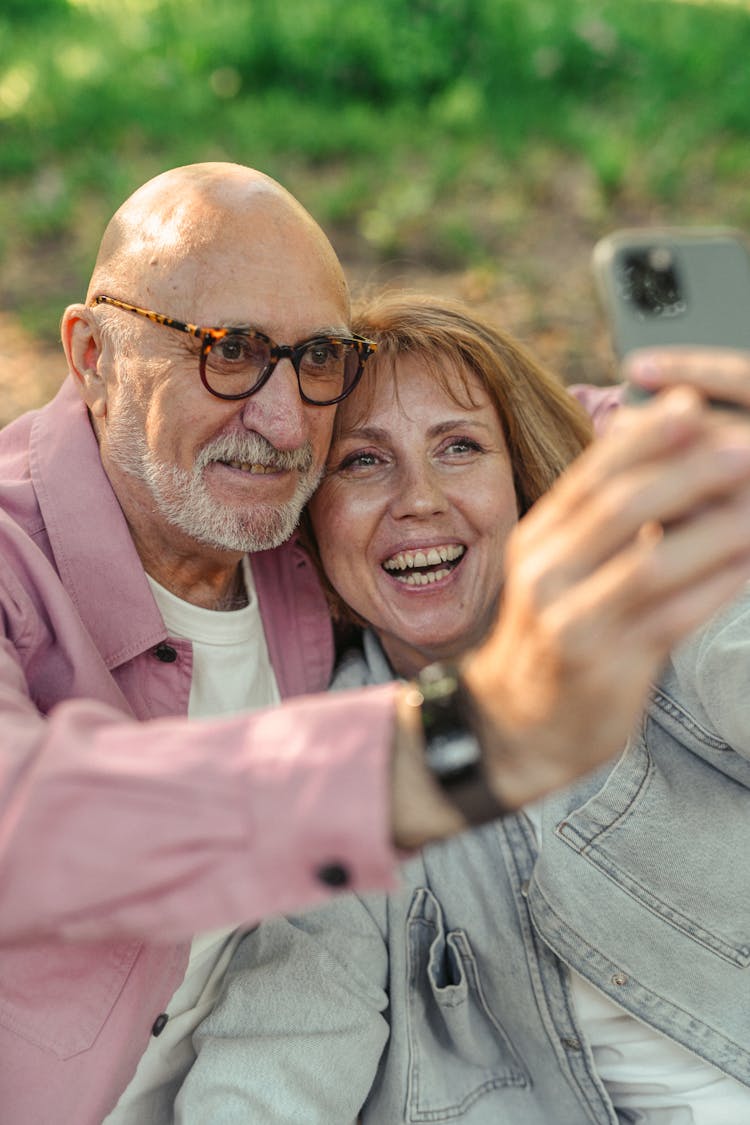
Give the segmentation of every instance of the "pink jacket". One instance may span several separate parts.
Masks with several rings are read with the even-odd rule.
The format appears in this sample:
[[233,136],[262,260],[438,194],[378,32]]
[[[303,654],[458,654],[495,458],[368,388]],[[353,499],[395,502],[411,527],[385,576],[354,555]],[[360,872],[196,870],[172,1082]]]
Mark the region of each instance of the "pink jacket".
[[[102,468],[87,415],[70,379],[51,405],[18,419],[0,434],[0,1119],[6,1125],[99,1124],[131,1077],[154,1024],[183,975],[191,934],[313,904],[330,893],[320,873],[327,864],[345,865],[351,889],[391,888],[396,859],[388,841],[387,764],[393,713],[393,687],[304,698],[255,715],[198,723],[185,721],[191,676],[191,646],[167,636],[119,507]],[[327,612],[314,572],[295,541],[251,560],[272,661],[283,698],[323,690],[331,672],[332,646]]]
[[604,432],[611,418],[622,402],[623,384],[616,384],[604,386],[597,386],[585,384],[573,384],[568,387],[569,391],[590,415],[596,434],[600,435]]

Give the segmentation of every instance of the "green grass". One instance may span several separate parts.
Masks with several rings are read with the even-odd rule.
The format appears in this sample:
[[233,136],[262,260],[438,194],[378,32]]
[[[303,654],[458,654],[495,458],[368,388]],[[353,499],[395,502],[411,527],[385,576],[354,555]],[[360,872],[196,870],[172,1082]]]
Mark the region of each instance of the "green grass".
[[[741,190],[750,170],[750,13],[747,5],[686,4],[671,0],[319,0],[35,0],[4,0],[0,28],[0,251],[3,261],[0,294],[5,304],[20,304],[32,321],[56,300],[63,283],[81,288],[104,220],[137,183],[168,166],[203,159],[231,159],[261,167],[296,191],[323,223],[345,228],[382,256],[410,250],[437,263],[480,263],[494,250],[479,202],[513,179],[537,194],[555,162],[539,156],[546,152],[587,167],[603,208],[622,198],[651,198],[680,206],[710,204],[717,184],[728,185],[734,223],[750,221],[750,198]],[[38,265],[62,259],[66,267],[48,278]],[[33,279],[13,263],[34,262]]]

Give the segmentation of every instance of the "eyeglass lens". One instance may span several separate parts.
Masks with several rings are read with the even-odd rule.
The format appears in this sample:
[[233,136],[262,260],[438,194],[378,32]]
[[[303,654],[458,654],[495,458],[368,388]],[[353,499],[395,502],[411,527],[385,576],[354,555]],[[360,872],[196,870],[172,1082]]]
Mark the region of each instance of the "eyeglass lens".
[[[204,358],[205,381],[211,390],[220,395],[239,396],[249,391],[262,379],[268,368],[278,361],[266,339],[236,332],[211,341]],[[321,337],[291,350],[289,356],[296,370],[303,395],[313,402],[326,403],[338,398],[353,384],[360,369],[360,355],[356,344]]]

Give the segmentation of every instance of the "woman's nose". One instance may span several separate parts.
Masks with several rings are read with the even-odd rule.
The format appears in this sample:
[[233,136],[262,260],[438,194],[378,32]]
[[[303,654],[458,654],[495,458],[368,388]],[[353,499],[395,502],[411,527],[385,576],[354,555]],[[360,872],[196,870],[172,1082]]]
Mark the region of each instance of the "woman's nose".
[[438,475],[428,464],[421,463],[407,468],[399,475],[391,506],[393,518],[405,518],[412,516],[423,518],[445,510],[447,503],[445,493]]

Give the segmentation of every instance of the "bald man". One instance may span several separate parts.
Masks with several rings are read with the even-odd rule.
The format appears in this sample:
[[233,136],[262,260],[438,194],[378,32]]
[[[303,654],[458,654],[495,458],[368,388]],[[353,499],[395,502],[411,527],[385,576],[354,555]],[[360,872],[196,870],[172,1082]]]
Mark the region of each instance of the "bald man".
[[[206,164],[171,170],[143,186],[119,209],[105,232],[86,300],[65,310],[61,330],[70,375],[53,403],[7,426],[0,438],[0,1098],[3,1120],[16,1125],[144,1123],[169,1120],[171,1098],[191,1060],[190,1032],[213,1004],[240,925],[319,901],[336,889],[391,888],[399,848],[413,848],[514,808],[605,760],[621,746],[669,646],[735,591],[750,568],[736,530],[747,517],[750,439],[739,421],[724,439],[735,458],[716,459],[717,431],[696,397],[673,396],[640,412],[588,453],[509,550],[512,607],[457,677],[324,697],[334,656],[325,600],[294,528],[324,466],[336,403],[354,388],[371,345],[350,335],[347,287],[331,245],[305,210],[275,181],[237,164]],[[640,528],[668,518],[681,523],[680,551],[669,554],[670,535],[641,535]],[[462,768],[445,768],[433,751],[447,737]],[[443,724],[421,705],[436,690]],[[697,549],[711,513],[711,547]]]

